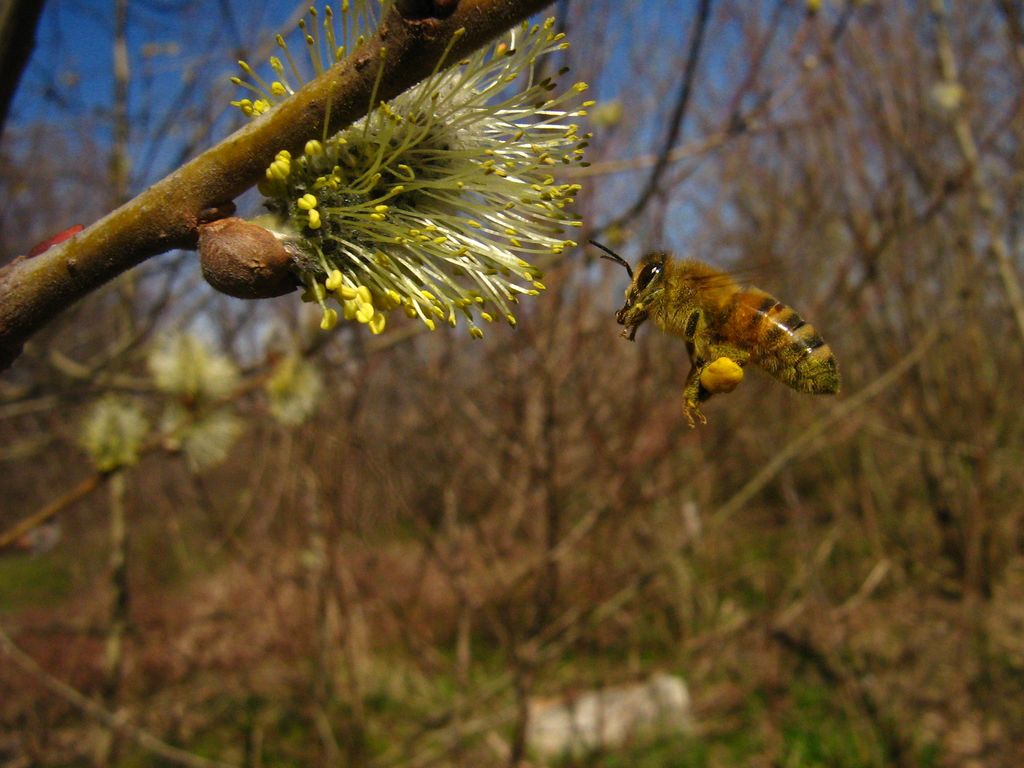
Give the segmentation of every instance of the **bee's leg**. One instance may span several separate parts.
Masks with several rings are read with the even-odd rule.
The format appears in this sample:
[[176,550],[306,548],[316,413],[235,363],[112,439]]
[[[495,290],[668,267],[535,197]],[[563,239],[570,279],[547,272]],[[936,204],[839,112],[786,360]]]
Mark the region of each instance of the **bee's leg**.
[[703,425],[708,422],[700,409],[700,404],[710,399],[714,394],[731,392],[743,378],[742,368],[750,358],[749,353],[729,345],[708,345],[702,350],[697,350],[691,342],[687,346],[691,361],[691,366],[684,389],[684,408],[691,428],[695,426],[695,415]]
[[712,393],[708,392],[700,383],[700,367],[694,366],[688,376],[683,395],[685,415],[691,428],[696,427],[695,418],[702,424],[706,424],[707,420],[699,405],[711,397]]
[[689,427],[695,429],[698,421],[703,425],[707,425],[707,419],[698,405],[687,401],[684,405],[684,413],[687,419]]
[[688,342],[687,347],[691,361],[691,367],[686,380],[683,393],[684,409],[690,428],[696,428],[695,417],[702,424],[706,424],[707,420],[700,408],[699,404],[707,400],[712,395],[701,385],[700,375],[707,364],[696,355],[692,342]]

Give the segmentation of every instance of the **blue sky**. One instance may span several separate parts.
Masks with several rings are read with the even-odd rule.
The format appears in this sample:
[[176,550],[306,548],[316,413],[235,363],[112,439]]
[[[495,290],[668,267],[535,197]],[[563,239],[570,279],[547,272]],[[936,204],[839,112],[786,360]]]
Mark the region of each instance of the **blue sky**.
[[[133,0],[128,6],[128,42],[132,73],[130,103],[133,123],[144,115],[155,120],[167,115],[171,130],[177,127],[172,114],[190,94],[186,86],[189,76],[222,86],[217,95],[223,105],[237,94],[226,79],[237,72],[235,61],[241,56],[261,65],[269,51],[255,52],[258,47],[272,41],[274,33],[293,28],[295,18],[309,6],[309,0],[290,2],[265,0]],[[113,100],[113,12],[116,0],[48,0],[37,36],[37,48],[12,105],[11,120],[14,125],[40,121],[87,119],[95,121],[96,139],[103,144],[103,132],[109,133],[109,110]],[[625,52],[639,40],[660,38],[669,50],[681,45],[695,2],[625,2],[618,23],[598,40],[575,39],[577,50],[596,45]],[[619,65],[596,86],[611,92],[622,88],[631,68]],[[221,135],[229,126],[219,125]]]
[[[180,134],[200,117],[212,131],[209,143],[228,132],[238,119],[226,105],[237,93],[227,79],[237,72],[236,60],[270,39],[289,17],[291,3],[233,0],[150,0],[129,3],[127,31],[131,72],[129,106],[132,128],[137,138],[145,138],[146,148],[132,146],[136,185],[151,182],[181,162],[179,154],[183,142],[204,143],[204,139]],[[106,145],[112,136],[110,110],[113,103],[113,0],[48,0],[38,32],[36,50],[12,104],[10,123],[15,128],[33,123],[78,122],[100,147]]]

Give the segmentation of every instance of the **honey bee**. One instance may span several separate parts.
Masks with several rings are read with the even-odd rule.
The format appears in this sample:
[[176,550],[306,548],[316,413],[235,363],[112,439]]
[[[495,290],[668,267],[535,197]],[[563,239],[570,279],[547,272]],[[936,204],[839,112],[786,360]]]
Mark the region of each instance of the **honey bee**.
[[742,366],[751,361],[783,383],[800,392],[816,394],[836,394],[840,389],[840,377],[834,353],[818,332],[793,309],[756,287],[741,287],[727,273],[699,261],[677,259],[667,252],[657,251],[643,256],[635,273],[622,257],[595,241],[589,241],[607,254],[602,256],[625,266],[631,280],[623,306],[616,314],[616,321],[625,327],[621,335],[632,341],[639,326],[650,317],[663,331],[684,338],[692,365],[684,386],[684,407],[690,426],[707,421],[699,406],[714,394],[732,391],[743,378]]

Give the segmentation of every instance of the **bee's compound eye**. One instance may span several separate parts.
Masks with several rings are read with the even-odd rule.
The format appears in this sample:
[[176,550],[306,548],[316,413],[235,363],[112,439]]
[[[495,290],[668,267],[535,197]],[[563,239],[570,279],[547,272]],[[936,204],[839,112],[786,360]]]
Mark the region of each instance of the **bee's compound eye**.
[[636,291],[643,291],[655,278],[659,276],[662,270],[662,265],[658,263],[652,263],[644,266],[637,277],[636,284]]

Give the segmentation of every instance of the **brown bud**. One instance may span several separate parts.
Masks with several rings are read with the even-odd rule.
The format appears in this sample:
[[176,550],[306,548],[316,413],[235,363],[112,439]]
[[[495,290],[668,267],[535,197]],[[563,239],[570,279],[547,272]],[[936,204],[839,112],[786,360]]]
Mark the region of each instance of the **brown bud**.
[[199,250],[203,275],[209,284],[222,293],[242,299],[270,298],[292,292],[297,286],[297,279],[291,268],[292,258],[284,243],[271,232],[263,227],[239,218],[231,217],[201,225],[199,229]]

